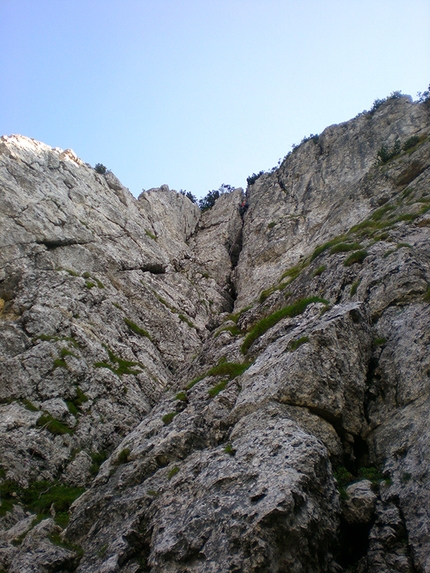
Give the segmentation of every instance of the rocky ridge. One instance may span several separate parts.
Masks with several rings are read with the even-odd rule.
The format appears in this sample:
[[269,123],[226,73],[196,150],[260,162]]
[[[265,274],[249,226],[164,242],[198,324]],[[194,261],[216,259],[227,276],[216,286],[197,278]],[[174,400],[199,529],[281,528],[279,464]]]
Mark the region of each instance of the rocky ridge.
[[[100,175],[74,155],[21,136],[0,139],[0,228],[0,342],[1,478],[0,567],[9,572],[45,571],[110,572],[300,572],[413,573],[430,571],[429,434],[429,302],[430,116],[428,102],[414,104],[408,97],[392,97],[376,109],[315,136],[291,152],[276,171],[260,176],[247,190],[248,211],[240,217],[241,188],[223,196],[204,214],[187,198],[163,186],[133,198],[112,173]],[[381,148],[395,152],[378,160]]]

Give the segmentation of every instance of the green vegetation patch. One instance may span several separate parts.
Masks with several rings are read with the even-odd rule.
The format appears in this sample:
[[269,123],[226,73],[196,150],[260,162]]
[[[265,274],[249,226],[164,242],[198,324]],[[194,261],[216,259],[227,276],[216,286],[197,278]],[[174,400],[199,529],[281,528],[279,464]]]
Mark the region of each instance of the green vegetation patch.
[[277,291],[283,290],[285,288],[295,279],[291,279],[291,280],[283,282],[279,284],[262,291],[259,298],[259,302],[261,303],[265,301],[270,295]]
[[367,256],[368,256],[368,252],[365,250],[361,250],[353,253],[344,261],[344,265],[346,266],[350,266],[356,263],[362,263]]
[[377,155],[379,161],[384,164],[399,155],[401,148],[400,140],[397,139],[392,147],[387,147],[386,145],[382,145],[380,149],[378,150]]
[[315,277],[320,275],[326,270],[327,266],[325,265],[321,265],[314,271],[312,276]]
[[289,343],[288,350],[290,351],[294,351],[302,345],[310,341],[308,336],[304,336],[297,339],[293,340]]
[[129,461],[129,457],[131,450],[128,448],[123,448],[125,449],[121,450],[116,459],[115,464],[117,465],[121,465],[126,463]]
[[191,389],[194,385],[202,380],[207,377],[212,376],[227,376],[227,382],[241,375],[251,366],[252,362],[236,363],[231,363],[221,360],[218,364],[205,373],[192,380],[191,382],[187,384],[186,389]]
[[234,448],[233,447],[230,443],[226,445],[224,449],[224,452],[229,455],[234,456],[235,452]]
[[192,328],[196,328],[196,327],[192,322],[191,320],[186,317],[186,316],[182,314],[178,314],[179,319],[187,324],[188,326]]
[[372,344],[374,348],[376,348],[385,344],[387,340],[385,337],[379,337],[375,339],[374,339]]
[[253,343],[268,330],[278,323],[281,319],[288,317],[292,318],[303,313],[309,304],[319,302],[329,305],[327,300],[315,296],[302,299],[293,304],[280,309],[259,321],[251,330],[245,339],[241,347],[242,354],[246,354]]
[[332,248],[339,243],[341,243],[345,240],[345,236],[343,235],[332,239],[321,245],[315,248],[310,260],[311,262],[314,260],[321,254],[327,250]]
[[71,400],[65,401],[71,414],[75,416],[78,415],[81,408],[83,404],[89,400],[89,399],[79,387],[77,385],[75,392],[75,396]]
[[66,425],[60,421],[54,418],[48,413],[44,412],[38,419],[36,423],[37,427],[45,428],[51,433],[55,435],[73,434],[73,430]]
[[124,318],[124,321],[131,331],[140,336],[146,337],[150,340],[153,340],[148,332],[137,325],[134,322],[127,318]]
[[227,320],[230,320],[234,322],[235,323],[237,323],[242,314],[243,314],[252,308],[253,305],[252,304],[245,307],[238,312],[234,314],[229,314],[227,318]]
[[230,380],[226,379],[208,390],[208,394],[212,397],[214,397],[218,395],[222,390],[224,390],[227,385],[227,384],[229,381]]
[[92,476],[96,476],[98,474],[100,467],[104,461],[108,458],[108,453],[104,450],[99,451],[101,452],[94,452],[90,454],[90,456],[92,460],[92,464],[90,467],[90,472]]
[[40,411],[39,410],[39,409],[27,399],[23,399],[22,402],[26,409],[32,412]]
[[85,490],[85,488],[71,487],[56,481],[52,482],[46,481],[35,481],[27,488],[20,487],[18,483],[11,480],[5,480],[0,485],[0,515],[4,515],[6,511],[10,511],[15,503],[19,502],[28,510],[42,517],[49,516],[51,507],[55,509],[56,515],[55,519],[58,524],[63,525],[68,519],[67,513],[71,505]]
[[222,332],[229,332],[234,336],[239,336],[243,334],[242,330],[235,324],[236,325],[229,325],[222,327],[218,329],[215,336],[219,336]]
[[173,419],[177,414],[177,412],[175,411],[166,414],[162,416],[162,420],[165,425],[169,425]]
[[280,281],[282,281],[287,278],[290,279],[285,284],[289,284],[295,280],[306,266],[308,266],[309,262],[308,260],[304,260],[303,262],[299,263],[288,269],[281,275]]
[[52,335],[40,334],[35,337],[35,340],[47,341],[52,342],[65,341],[69,343],[76,348],[79,346],[76,340],[72,337],[65,337]]
[[350,295],[353,296],[356,292],[361,282],[361,279],[360,279],[356,281],[352,284],[350,291]]
[[178,466],[174,466],[174,467],[170,469],[167,475],[169,481],[170,480],[180,471],[180,468]]
[[370,220],[371,220],[376,222],[381,220],[386,214],[395,209],[394,205],[387,204],[378,209],[371,215]]
[[94,364],[94,368],[106,368],[110,370],[114,373],[119,377],[125,374],[137,375],[142,371],[133,369],[134,366],[142,366],[137,362],[124,360],[117,356],[104,344],[104,347],[108,353],[111,364],[104,362],[98,362]]
[[146,229],[145,230],[145,234],[148,236],[153,240],[157,240],[157,236],[155,235],[150,231]]
[[405,151],[410,150],[415,147],[420,143],[420,137],[416,135],[412,136],[405,141],[402,146],[402,149]]
[[178,400],[183,401],[187,401],[187,396],[186,392],[182,391],[180,391],[180,392],[176,394],[175,399]]
[[362,249],[362,245],[358,243],[343,243],[343,242],[335,245],[330,249],[330,253],[332,254],[346,252]]

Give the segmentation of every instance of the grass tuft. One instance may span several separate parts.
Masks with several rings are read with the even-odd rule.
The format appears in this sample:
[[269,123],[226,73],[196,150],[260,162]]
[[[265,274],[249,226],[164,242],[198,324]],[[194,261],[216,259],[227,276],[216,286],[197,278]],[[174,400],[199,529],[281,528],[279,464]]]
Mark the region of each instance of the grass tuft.
[[162,416],[162,420],[165,425],[169,425],[173,419],[177,414],[176,410],[175,412],[171,412]]
[[281,320],[286,317],[290,317],[291,318],[299,315],[303,313],[309,304],[317,302],[323,303],[327,305],[328,301],[319,297],[314,296],[298,300],[295,304],[293,304],[280,309],[259,321],[251,330],[245,339],[241,347],[242,354],[246,354],[253,343],[268,330],[278,323]]
[[150,340],[153,340],[148,332],[137,325],[134,322],[127,318],[124,318],[124,322],[129,328],[132,332],[141,336],[146,337]]
[[361,283],[361,279],[360,279],[356,281],[352,284],[350,291],[350,295],[353,296],[356,292],[360,283]]
[[362,245],[358,243],[338,243],[331,248],[330,251],[331,254],[353,251],[355,250],[362,249]]
[[180,470],[178,466],[174,466],[174,467],[170,469],[167,476],[169,481],[170,480],[180,471]]
[[292,340],[289,344],[288,350],[290,351],[294,351],[302,345],[310,341],[308,336],[304,336],[300,338],[295,340]]
[[45,412],[38,419],[36,423],[37,427],[45,428],[51,433],[55,435],[73,434],[73,430],[60,421],[53,418],[50,414]]
[[221,382],[215,386],[208,390],[208,394],[212,397],[214,397],[218,395],[222,390],[224,390],[229,381],[228,379]]
[[[124,360],[115,355],[105,344],[104,346],[109,356],[109,359],[112,364],[104,362],[98,362],[94,364],[94,368],[107,368],[120,377],[124,374],[128,374],[135,375],[139,374],[142,370],[136,370],[131,367],[136,366],[141,366],[138,362]],[[117,364],[117,367],[113,366]]]
[[124,448],[118,455],[116,459],[116,465],[119,465],[127,463],[129,461],[129,457],[131,450],[128,448]]
[[344,261],[344,265],[347,266],[351,266],[352,264],[359,263],[361,264],[368,255],[368,252],[365,250],[361,250],[353,253]]

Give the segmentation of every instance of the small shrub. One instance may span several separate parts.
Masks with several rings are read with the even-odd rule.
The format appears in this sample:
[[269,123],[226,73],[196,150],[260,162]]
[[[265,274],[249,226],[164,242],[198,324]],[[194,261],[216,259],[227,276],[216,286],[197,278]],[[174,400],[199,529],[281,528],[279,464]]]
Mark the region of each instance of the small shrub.
[[104,461],[108,458],[108,454],[106,451],[102,450],[99,452],[94,452],[90,454],[93,463],[90,467],[90,472],[92,476],[96,476],[98,474],[100,467]]
[[393,146],[394,147],[389,148],[384,145],[377,151],[377,156],[380,162],[384,164],[399,154],[401,150],[400,140],[397,138]]
[[121,450],[116,459],[116,465],[119,465],[124,464],[128,462],[130,453],[130,449],[128,448],[124,448],[126,449]]
[[106,174],[108,170],[107,169],[103,164],[99,163],[97,163],[94,168],[97,173],[102,175]]
[[344,265],[346,266],[350,266],[353,264],[358,263],[362,263],[364,260],[368,255],[368,254],[366,250],[361,250],[353,253],[344,261]]
[[344,487],[350,483],[354,480],[354,475],[350,472],[345,467],[341,466],[334,472],[334,476],[340,487]]
[[271,229],[276,226],[276,222],[272,221],[273,222],[270,222],[267,226],[268,229]]
[[387,340],[385,337],[379,337],[375,339],[372,344],[374,348],[378,348],[377,347],[385,344]]
[[174,466],[174,467],[170,469],[167,475],[169,482],[180,470],[178,466]]
[[254,184],[257,180],[259,178],[265,173],[262,169],[260,172],[256,174],[254,172],[251,176],[247,177],[247,182],[248,186],[250,186]]
[[150,340],[152,340],[150,334],[145,330],[141,328],[128,318],[124,318],[125,323],[130,329],[132,331],[136,334],[140,335],[141,336],[146,337]]
[[171,412],[162,416],[162,420],[165,425],[169,425],[173,419],[177,414],[176,410],[175,412]]
[[198,201],[198,205],[201,211],[205,211],[211,208],[215,205],[216,200],[223,194],[232,192],[235,188],[233,186],[226,184],[222,184],[218,190],[212,190],[207,193],[205,197]]
[[90,281],[86,281],[85,284],[85,285],[87,289],[91,289],[95,287],[96,287],[96,283]]
[[178,400],[183,401],[187,401],[187,397],[186,392],[182,391],[180,391],[177,395],[176,393],[175,399]]
[[230,443],[226,445],[224,449],[224,452],[229,455],[234,456],[235,452],[235,451],[232,445]]
[[67,369],[67,365],[65,361],[61,358],[58,358],[53,361],[53,369],[62,368]]
[[426,290],[428,291],[424,294],[423,299],[426,302],[430,302],[430,287]]
[[309,304],[316,302],[321,302],[328,305],[328,301],[319,297],[314,296],[300,300],[293,304],[283,308],[262,319],[253,327],[245,339],[241,347],[242,354],[246,354],[250,347],[258,338],[284,318],[288,317],[292,318],[303,313]]
[[71,414],[77,416],[80,410],[83,403],[87,402],[89,398],[85,395],[83,391],[77,386],[75,391],[75,395],[70,401],[65,401]]
[[372,483],[377,484],[381,482],[384,478],[382,474],[378,469],[373,466],[369,466],[371,467],[367,467],[359,468],[358,473],[358,477],[361,479],[366,479],[371,481]]
[[412,136],[405,141],[402,147],[405,151],[414,147],[420,142],[420,138],[419,137],[415,135],[416,136]]

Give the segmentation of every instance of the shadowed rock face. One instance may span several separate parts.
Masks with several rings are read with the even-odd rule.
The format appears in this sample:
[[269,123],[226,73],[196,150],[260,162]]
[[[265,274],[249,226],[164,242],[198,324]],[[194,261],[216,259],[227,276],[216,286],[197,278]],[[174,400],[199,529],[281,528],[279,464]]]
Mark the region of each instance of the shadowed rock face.
[[[0,499],[0,568],[8,572],[58,571],[138,573],[184,572],[411,573],[430,571],[429,434],[430,134],[428,103],[417,104],[402,96],[342,125],[329,127],[319,136],[295,149],[276,171],[259,177],[247,190],[248,210],[240,216],[241,189],[224,195],[204,214],[185,197],[163,186],[134,199],[111,172],[101,176],[69,150],[61,151],[19,135],[0,139]],[[376,160],[380,147],[391,148],[399,138],[402,151],[385,163]]]

